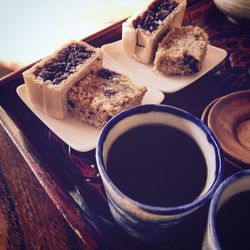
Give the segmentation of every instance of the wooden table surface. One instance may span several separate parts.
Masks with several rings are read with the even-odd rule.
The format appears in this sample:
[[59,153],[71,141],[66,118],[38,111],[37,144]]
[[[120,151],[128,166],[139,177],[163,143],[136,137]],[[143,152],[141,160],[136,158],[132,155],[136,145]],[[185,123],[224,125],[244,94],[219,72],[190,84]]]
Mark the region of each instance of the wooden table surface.
[[[22,102],[16,94],[16,87],[23,83],[21,72],[18,72],[0,81],[0,193],[0,249],[160,249],[160,246],[149,247],[135,241],[126,235],[119,231],[111,218],[102,184],[95,165],[94,150],[86,153],[80,153],[71,149],[46,127]],[[231,24],[224,15],[218,11],[210,0],[191,2],[200,2],[188,9],[185,16],[184,25],[191,24],[203,27],[209,35],[211,44],[225,49],[228,53],[227,58],[219,65],[204,76],[188,87],[178,92],[166,96],[164,103],[182,108],[199,117],[206,106],[213,100],[223,95],[237,91],[250,89],[250,36],[248,28]],[[195,234],[172,244],[172,249],[200,249],[204,230],[207,207],[194,222],[201,222],[199,226],[192,227]],[[114,29],[108,29],[87,39],[92,44],[97,46],[120,38],[121,26],[117,25]],[[239,169],[226,162],[224,178]]]
[[38,181],[34,174],[2,126],[0,126],[0,146],[1,150],[0,157],[0,232],[0,249],[83,249],[84,245],[63,217],[49,197],[44,189]]

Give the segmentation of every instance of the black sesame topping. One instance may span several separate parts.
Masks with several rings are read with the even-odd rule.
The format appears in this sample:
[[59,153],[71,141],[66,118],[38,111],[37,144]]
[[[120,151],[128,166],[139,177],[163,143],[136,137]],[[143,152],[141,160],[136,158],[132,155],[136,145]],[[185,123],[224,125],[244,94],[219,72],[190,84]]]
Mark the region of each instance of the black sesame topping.
[[68,107],[73,108],[75,108],[75,103],[71,100],[68,99],[67,101]]
[[104,89],[104,95],[108,97],[109,97],[116,94],[116,91],[113,89]]
[[198,64],[198,60],[193,57],[189,55],[185,55],[183,61],[185,65],[188,65],[191,73],[197,73],[199,71]]
[[102,69],[98,72],[98,76],[104,79],[110,80],[111,79],[118,76],[119,74],[113,71],[106,69],[102,68],[104,69]]
[[197,39],[197,42],[200,38],[201,37],[197,34],[194,35],[196,41]]
[[36,77],[40,77],[45,80],[43,81],[49,80],[55,85],[59,84],[68,77],[68,76],[76,71],[77,66],[81,64],[86,60],[91,57],[91,56],[94,52],[90,50],[89,50],[82,45],[80,44],[73,44],[60,51],[57,57],[53,60],[47,63],[42,67],[44,68],[37,68],[35,72]]
[[178,6],[178,5],[179,4],[172,0],[159,0],[154,2],[154,3],[150,5],[148,11],[144,13],[144,15],[137,18],[133,23],[134,28],[140,28],[147,31],[152,32],[157,29],[161,22]]

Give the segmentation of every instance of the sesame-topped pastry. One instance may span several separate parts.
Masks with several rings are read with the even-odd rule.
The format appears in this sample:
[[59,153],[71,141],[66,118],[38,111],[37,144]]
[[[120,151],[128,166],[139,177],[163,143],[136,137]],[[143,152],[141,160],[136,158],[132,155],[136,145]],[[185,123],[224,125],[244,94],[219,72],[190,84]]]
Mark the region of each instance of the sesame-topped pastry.
[[154,69],[159,72],[165,75],[186,75],[196,73],[200,71],[206,54],[208,41],[208,37],[206,33],[201,28],[197,27],[189,26],[183,27],[177,27],[171,30],[162,41],[159,45],[156,55],[154,63]]
[[122,28],[122,41],[124,50],[128,56],[129,56],[140,62],[147,64],[153,62],[156,50],[160,41],[173,26],[181,26],[183,18],[186,7],[186,0],[153,0],[146,6],[142,6],[142,8],[125,22],[123,23]]
[[66,97],[69,90],[74,84],[91,72],[94,72],[98,70],[102,67],[102,57],[101,50],[93,47],[82,41],[70,41],[57,50],[51,55],[46,57],[29,69],[23,73],[23,75],[28,94],[32,103],[46,114],[55,118],[62,119],[66,117],[68,112]]
[[83,121],[100,128],[103,127],[108,120],[120,112],[133,106],[140,105],[144,95],[147,91],[146,87],[134,85],[127,76],[104,68],[95,73],[89,74],[75,85],[71,89],[68,93],[67,101],[69,109],[74,116]]

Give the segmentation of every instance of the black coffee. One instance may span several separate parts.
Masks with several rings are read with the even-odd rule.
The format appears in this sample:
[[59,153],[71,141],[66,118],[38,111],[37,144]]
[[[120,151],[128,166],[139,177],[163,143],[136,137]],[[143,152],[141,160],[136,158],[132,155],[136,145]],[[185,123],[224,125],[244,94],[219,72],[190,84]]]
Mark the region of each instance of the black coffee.
[[164,206],[173,206],[185,204],[194,200],[202,191],[206,182],[207,174],[205,159],[200,149],[191,137],[181,131],[169,126],[155,124],[151,125],[141,126],[130,130],[119,137],[112,145],[108,154],[107,169],[112,180],[123,193],[133,199],[149,205]]
[[218,234],[219,241],[221,245],[223,250],[234,249],[238,249],[242,250],[246,249],[250,250],[250,191],[246,191],[232,197],[226,202],[222,206],[219,210],[216,217],[216,222]]

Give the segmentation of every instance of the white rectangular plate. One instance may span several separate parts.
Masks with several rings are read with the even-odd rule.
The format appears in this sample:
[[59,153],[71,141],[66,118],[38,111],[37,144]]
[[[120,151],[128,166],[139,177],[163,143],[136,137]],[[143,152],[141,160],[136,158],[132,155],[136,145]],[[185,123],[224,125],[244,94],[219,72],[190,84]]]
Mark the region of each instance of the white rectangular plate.
[[138,62],[131,58],[127,56],[123,50],[121,41],[112,43],[102,46],[102,51],[104,52],[106,60],[113,61],[113,64],[118,64],[118,68],[119,67],[126,71],[128,76],[136,82],[140,83],[144,85],[153,87],[166,93],[171,93],[176,92],[186,87],[209,71],[222,61],[226,57],[227,53],[225,50],[209,45],[208,45],[206,57],[205,58],[200,72],[191,75],[185,76],[164,76],[160,74],[153,71],[153,65],[148,65]]
[[[67,118],[62,120],[56,119],[48,116],[39,110],[31,103],[24,84],[17,87],[17,93],[22,100],[39,119],[52,131],[67,144],[72,148],[76,150],[81,152],[85,152],[91,150],[95,148],[98,140],[99,134],[101,130],[95,127],[83,122],[78,121],[72,117]],[[163,101],[164,97],[163,93],[157,90],[149,87],[142,101],[142,104],[159,104]]]

